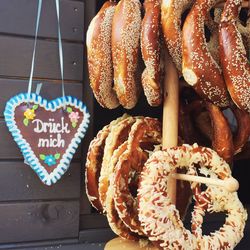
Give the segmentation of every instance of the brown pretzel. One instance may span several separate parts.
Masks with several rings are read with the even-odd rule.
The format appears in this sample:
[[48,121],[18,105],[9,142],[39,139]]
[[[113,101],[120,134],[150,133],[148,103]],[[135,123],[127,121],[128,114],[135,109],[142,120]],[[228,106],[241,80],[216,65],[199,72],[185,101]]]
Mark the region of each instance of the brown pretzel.
[[[141,174],[138,192],[139,214],[139,219],[150,240],[154,242],[159,242],[161,248],[165,250],[172,249],[233,249],[243,236],[244,227],[247,218],[247,214],[237,196],[237,192],[231,193],[223,188],[213,187],[209,186],[203,193],[199,190],[195,194],[196,206],[192,216],[192,224],[193,233],[186,229],[182,222],[178,211],[168,195],[167,183],[169,176],[174,170],[179,168],[184,169],[189,172],[195,172],[198,164],[201,173],[211,177],[224,180],[231,177],[231,173],[229,165],[212,150],[208,148],[200,147],[196,145],[183,145],[179,147],[170,148],[166,150],[153,153],[146,163]],[[217,231],[209,235],[203,236],[200,227],[202,223],[202,212],[207,210],[208,212],[227,211],[226,223]],[[191,183],[191,186],[197,186],[197,183]]]
[[[108,220],[109,225],[114,233],[124,239],[130,240],[134,240],[136,241],[140,239],[140,236],[129,229],[120,218],[115,207],[114,200],[114,173],[112,173],[109,177],[110,183],[108,187],[108,189],[105,202],[106,211],[106,215]],[[116,149],[113,154],[111,159],[110,164],[114,170],[117,163],[121,155],[127,150],[127,146],[128,142],[126,141]]]
[[138,233],[142,235],[144,234],[139,223],[138,218],[136,193],[137,187],[131,187],[131,181],[137,183],[139,174],[144,164],[148,158],[148,154],[147,150],[151,148],[151,150],[153,145],[157,145],[161,143],[161,125],[159,121],[155,119],[149,118],[145,118],[145,119],[138,121],[132,126],[131,133],[129,134],[127,150],[121,155],[115,169],[114,176],[114,200],[117,211],[120,217],[125,224],[129,227],[132,232]]
[[[194,101],[182,108],[182,112],[187,116],[194,122],[194,126],[199,129],[200,132],[212,141],[212,147],[222,158],[228,162],[231,162],[233,156],[241,152],[246,144],[249,138],[250,134],[250,115],[246,112],[237,108],[236,106],[230,108],[234,115],[236,119],[237,123],[237,127],[236,131],[232,133],[228,121],[229,117],[225,116],[221,110],[217,107],[209,103],[206,104],[206,108],[209,112],[203,112],[201,107],[205,107],[202,101]],[[202,145],[203,141],[201,135],[197,135],[197,131],[193,128],[191,122],[185,118],[185,131],[182,126],[182,134],[184,133],[183,137],[185,139],[191,136],[189,134],[184,137],[185,133],[191,133],[195,139],[191,140],[192,144],[195,141]],[[186,131],[189,124],[189,131]],[[207,119],[209,115],[210,119]],[[219,136],[222,134],[223,132],[223,136]],[[233,136],[233,142],[232,139],[232,134]],[[191,114],[192,118],[190,118]]]
[[161,17],[162,27],[164,38],[170,54],[179,72],[182,72],[182,52],[181,45],[182,41],[181,22],[181,16],[183,12],[189,8],[193,4],[193,0],[163,0],[161,6]]
[[132,126],[136,121],[137,118],[133,117],[128,117],[120,122],[115,126],[113,126],[110,130],[108,137],[107,137],[104,149],[102,165],[100,173],[98,190],[99,194],[99,198],[104,209],[105,211],[105,204],[106,196],[109,184],[109,178],[111,174],[112,174],[114,170],[112,167],[113,167],[110,163],[111,158],[114,152],[121,144],[127,140]]
[[228,162],[232,162],[233,157],[234,153],[234,147],[231,129],[227,120],[220,109],[216,106],[210,103],[206,103],[206,107],[209,112],[213,130],[213,135],[212,146],[214,150],[218,153],[218,155]]
[[237,108],[232,108],[232,110],[236,118],[237,122],[237,130],[235,135],[234,136],[234,153],[235,155],[241,152],[246,144],[249,138],[250,134],[250,115],[246,112]]
[[142,84],[144,92],[148,102],[152,106],[159,106],[162,101],[161,76],[160,61],[160,4],[160,0],[145,0],[144,5],[143,4],[145,11],[145,15],[142,21],[141,38],[141,46],[142,56],[146,67],[142,75]]
[[[212,143],[212,147],[218,154],[221,157],[227,162],[231,162],[234,154],[234,146],[232,134],[229,124],[226,118],[221,110],[216,106],[210,103],[205,103],[200,100],[196,100],[188,104],[182,106],[182,119],[185,119],[186,123],[181,126],[181,132],[183,135],[183,137],[187,139],[186,141],[192,143],[197,142],[201,145],[203,144],[207,145],[207,141],[203,135],[210,139]],[[197,130],[198,127],[199,133]]]
[[219,38],[220,42],[220,50],[221,60],[223,71],[224,76],[227,87],[232,99],[237,106],[241,109],[246,111],[250,114],[250,67],[248,59],[247,60],[246,50],[243,44],[242,37],[238,29],[237,28],[236,23],[239,13],[240,8],[242,1],[228,0],[225,5],[223,10],[221,22],[220,27],[220,34]]
[[115,92],[112,87],[113,81],[113,68],[111,52],[111,41],[112,21],[115,9],[115,4],[108,1],[107,0],[98,13],[91,22],[88,28],[86,40],[87,46],[87,56],[90,84],[96,99],[102,107],[112,109],[118,107],[119,103]]
[[106,142],[106,138],[107,138],[112,128],[128,117],[129,116],[125,115],[113,121],[108,125],[106,125],[103,129],[99,131],[97,135],[91,142],[89,146],[85,168],[85,178],[86,192],[89,200],[93,207],[95,207],[101,214],[103,211],[103,207],[100,201],[98,191],[99,179],[102,163],[104,151],[104,147]]
[[140,87],[139,83],[136,78],[136,72],[138,64],[139,43],[141,27],[141,5],[139,0],[121,0],[117,5],[115,9],[115,13],[113,18],[112,31],[112,57],[114,68],[114,88],[117,94],[120,104],[125,108],[129,109],[133,108],[136,104],[139,97]]
[[204,31],[204,25],[205,19],[208,14],[210,9],[216,4],[216,0],[197,0],[188,15],[185,21],[183,29],[183,39],[182,43],[183,47],[182,51],[183,57],[182,72],[185,79],[189,84],[193,86],[197,93],[203,98],[211,102],[220,107],[225,107],[229,105],[229,98],[227,92],[226,86],[222,75],[221,70],[218,65],[212,57],[207,47]]

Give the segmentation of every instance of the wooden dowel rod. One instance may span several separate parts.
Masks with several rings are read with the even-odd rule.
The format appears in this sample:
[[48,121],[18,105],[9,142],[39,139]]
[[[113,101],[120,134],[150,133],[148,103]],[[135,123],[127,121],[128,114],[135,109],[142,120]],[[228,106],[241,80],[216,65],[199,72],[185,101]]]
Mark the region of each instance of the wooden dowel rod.
[[[163,115],[163,132],[162,145],[163,149],[170,147],[177,146],[178,144],[178,124],[179,102],[179,80],[177,70],[168,53],[166,48],[165,61],[165,70],[164,87],[163,85],[164,92]],[[168,185],[169,195],[173,204],[176,204],[176,181],[174,178],[170,178],[167,185]]]
[[191,175],[183,174],[173,173],[171,177],[175,179],[187,181],[192,182],[207,184],[212,185],[220,186],[225,188],[230,192],[235,192],[238,190],[239,186],[239,185],[238,181],[234,178],[232,177],[224,180],[216,179],[205,177]]

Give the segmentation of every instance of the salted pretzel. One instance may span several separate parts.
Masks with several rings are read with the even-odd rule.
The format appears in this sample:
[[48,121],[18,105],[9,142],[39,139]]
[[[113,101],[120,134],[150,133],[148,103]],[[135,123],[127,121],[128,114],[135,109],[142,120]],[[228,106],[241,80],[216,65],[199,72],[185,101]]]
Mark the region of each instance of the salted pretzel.
[[119,106],[119,102],[117,98],[116,94],[112,86],[113,82],[113,68],[111,50],[111,43],[112,21],[114,15],[115,7],[115,3],[106,1],[98,13],[93,19],[90,24],[88,28],[86,40],[87,46],[87,58],[89,75],[90,81],[90,85],[93,91],[94,95],[96,99],[102,107],[111,109],[115,108]]
[[[231,193],[222,187],[217,187],[209,186],[206,190],[202,192],[198,189],[194,194],[196,201],[196,205],[192,217],[192,232],[186,229],[182,222],[178,211],[168,195],[167,182],[171,173],[178,168],[185,169],[190,175],[199,172],[207,176],[218,179],[226,180],[231,177],[231,171],[229,165],[212,150],[208,148],[200,147],[196,144],[192,145],[184,145],[153,153],[146,163],[141,174],[138,191],[139,219],[150,240],[159,244],[162,249],[233,249],[242,238],[245,224],[247,218],[247,214],[237,196],[237,192]],[[202,235],[202,231],[200,227],[202,222],[203,211],[208,212],[214,212],[225,211],[228,215],[226,219],[226,223],[217,231],[209,235]],[[198,183],[191,183],[191,187],[196,188]]]
[[108,136],[112,128],[114,127],[128,117],[126,114],[121,117],[113,121],[109,124],[105,126],[102,130],[100,130],[96,136],[91,142],[88,149],[87,158],[85,166],[85,178],[86,192],[89,200],[93,207],[95,207],[101,214],[103,211],[103,207],[100,201],[99,196],[98,188],[99,184],[99,178],[103,159],[105,143]]
[[182,67],[182,72],[185,79],[196,91],[200,96],[206,100],[211,102],[216,105],[222,107],[227,107],[229,104],[229,98],[227,92],[226,86],[220,68],[213,58],[208,50],[206,41],[205,37],[204,24],[206,16],[209,14],[209,10],[216,4],[216,0],[197,0],[193,6],[186,19],[183,26],[182,49],[183,60]]
[[114,69],[114,88],[120,103],[124,108],[129,109],[133,108],[136,104],[139,97],[140,89],[141,88],[138,80],[136,77],[136,72],[138,65],[138,59],[140,44],[139,45],[141,26],[141,5],[139,0],[121,0],[117,5],[115,9],[115,13],[113,18],[112,31],[112,57]]
[[132,126],[136,121],[137,118],[133,117],[130,116],[111,128],[105,144],[102,163],[99,180],[98,193],[99,191],[99,198],[104,209],[105,211],[105,204],[106,196],[109,184],[109,178],[111,174],[112,174],[114,170],[112,165],[110,163],[113,154],[116,149],[123,143],[127,140]]
[[246,50],[243,44],[242,37],[236,25],[237,20],[242,1],[228,0],[225,4],[222,16],[220,27],[220,34],[219,38],[220,42],[220,51],[222,67],[225,80],[228,90],[233,101],[239,108],[246,111],[250,114],[250,68],[249,61],[247,57]]
[[146,67],[142,74],[142,86],[146,97],[148,102],[152,106],[159,106],[162,101],[161,77],[160,56],[161,45],[160,44],[160,32],[161,28],[160,21],[160,14],[161,10],[160,5],[160,0],[145,0],[143,5],[144,7],[145,13],[144,17],[142,21],[141,36],[141,47],[142,57],[144,61]]

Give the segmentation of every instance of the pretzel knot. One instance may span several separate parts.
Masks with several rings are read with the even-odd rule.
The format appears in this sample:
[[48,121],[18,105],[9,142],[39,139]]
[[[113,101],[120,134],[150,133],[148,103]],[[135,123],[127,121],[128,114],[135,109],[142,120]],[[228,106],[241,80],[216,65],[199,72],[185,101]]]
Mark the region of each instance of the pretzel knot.
[[[147,161],[142,172],[138,192],[139,219],[144,230],[148,235],[150,240],[160,245],[161,248],[166,249],[233,249],[238,243],[243,236],[243,232],[247,215],[246,211],[239,200],[236,192],[231,193],[222,187],[209,186],[202,192],[200,184],[191,182],[191,186],[195,203],[194,210],[192,213],[192,232],[185,228],[180,218],[179,212],[172,203],[168,195],[167,181],[170,177],[171,172],[178,169],[185,169],[188,174],[195,174],[200,173],[211,178],[215,178],[225,180],[231,177],[231,171],[229,165],[212,150],[204,147],[200,147],[196,144],[192,145],[185,145],[168,149],[169,150],[155,152]],[[203,235],[201,227],[203,222],[203,218],[206,212],[227,212],[227,217],[225,223],[220,229],[208,235]]]

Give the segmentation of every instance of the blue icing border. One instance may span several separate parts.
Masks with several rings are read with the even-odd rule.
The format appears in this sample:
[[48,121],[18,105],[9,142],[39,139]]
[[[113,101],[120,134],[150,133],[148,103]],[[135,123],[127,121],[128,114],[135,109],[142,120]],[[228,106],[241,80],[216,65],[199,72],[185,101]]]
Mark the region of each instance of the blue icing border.
[[[60,97],[53,100],[49,101],[34,93],[31,93],[29,98],[27,93],[20,93],[9,100],[6,104],[4,112],[5,121],[8,128],[13,137],[21,151],[23,155],[25,160],[36,173],[44,184],[49,185],[56,183],[68,169],[71,161],[76,150],[82,139],[85,135],[90,121],[90,115],[85,104],[81,101],[71,96]],[[22,103],[27,103],[27,102],[31,103],[38,104],[46,110],[49,111],[54,111],[65,106],[66,105],[70,105],[74,107],[79,109],[84,115],[83,120],[79,126],[75,135],[65,152],[60,161],[57,167],[49,175],[46,170],[40,163],[38,159],[31,148],[29,143],[24,139],[19,130],[16,124],[14,117],[15,108]]]

